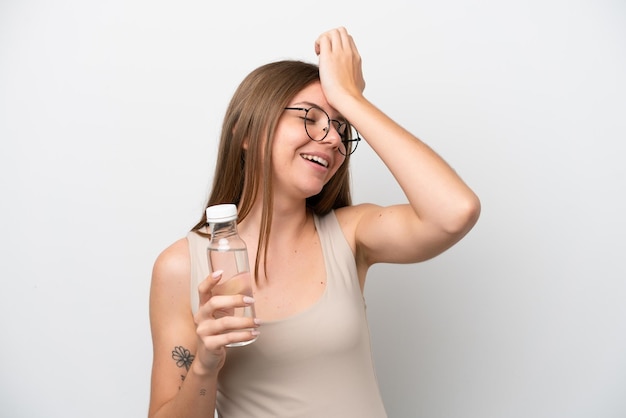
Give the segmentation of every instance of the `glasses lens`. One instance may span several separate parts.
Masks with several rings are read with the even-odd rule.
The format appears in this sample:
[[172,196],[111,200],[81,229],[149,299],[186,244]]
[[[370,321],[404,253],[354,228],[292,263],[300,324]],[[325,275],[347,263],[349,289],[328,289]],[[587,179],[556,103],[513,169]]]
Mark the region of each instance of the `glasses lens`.
[[315,141],[319,141],[323,140],[327,133],[329,125],[329,118],[327,114],[320,108],[313,107],[308,110],[305,119],[305,128],[310,138]]
[[359,134],[354,127],[350,126],[349,130],[345,124],[343,127],[343,133],[341,133],[342,140],[342,144],[339,149],[340,153],[347,156],[353,153],[357,149],[358,144],[361,139]]
[[349,138],[346,136],[349,133],[347,128],[348,124],[345,122],[334,120],[331,121],[331,122],[341,138],[343,140]]
[[[330,129],[331,121],[328,115],[323,109],[316,107],[312,107],[307,110],[304,122],[306,133],[313,141],[322,141],[327,135]],[[346,122],[332,120],[332,124],[341,138],[341,144],[339,148],[340,153],[347,156],[354,152],[361,138],[356,130]]]

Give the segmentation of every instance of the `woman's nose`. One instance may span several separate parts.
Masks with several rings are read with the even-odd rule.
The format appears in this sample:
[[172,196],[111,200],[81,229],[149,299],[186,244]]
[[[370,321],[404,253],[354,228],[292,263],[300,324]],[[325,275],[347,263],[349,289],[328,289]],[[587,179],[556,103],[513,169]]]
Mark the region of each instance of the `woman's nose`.
[[337,126],[333,123],[331,122],[327,132],[327,134],[323,140],[323,142],[325,142],[332,143],[334,147],[338,147],[341,143],[341,136],[339,133]]

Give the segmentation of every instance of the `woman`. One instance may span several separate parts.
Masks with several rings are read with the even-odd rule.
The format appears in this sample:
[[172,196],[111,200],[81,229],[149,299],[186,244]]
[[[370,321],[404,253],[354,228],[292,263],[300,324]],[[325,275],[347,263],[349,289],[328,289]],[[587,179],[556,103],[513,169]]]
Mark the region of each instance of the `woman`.
[[[434,257],[460,240],[474,226],[480,211],[479,200],[450,167],[424,143],[398,125],[365,98],[360,56],[352,38],[343,27],[323,33],[314,43],[320,66],[289,60],[258,67],[241,83],[226,112],[212,192],[208,204],[237,203],[239,214],[239,233],[247,243],[254,273],[253,299],[242,296],[212,296],[211,290],[220,277],[206,276],[205,217],[188,236],[172,244],[156,260],[153,272],[150,306],[154,353],[149,417],[208,417],[216,408],[223,417],[386,417],[375,378],[362,293],[368,268],[375,263],[414,263]],[[349,125],[353,125],[394,175],[409,203],[387,207],[370,204],[350,205],[348,163],[359,138],[351,136]],[[258,319],[226,317],[215,318],[214,312],[254,303]],[[244,347],[224,348],[227,343],[249,340],[254,334],[258,341]]]

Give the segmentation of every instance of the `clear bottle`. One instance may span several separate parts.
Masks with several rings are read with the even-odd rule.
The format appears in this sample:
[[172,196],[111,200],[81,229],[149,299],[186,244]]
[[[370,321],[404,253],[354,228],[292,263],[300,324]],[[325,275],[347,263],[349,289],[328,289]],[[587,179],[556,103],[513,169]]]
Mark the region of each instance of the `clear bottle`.
[[[250,272],[247,249],[245,242],[238,234],[237,227],[237,207],[233,204],[220,204],[211,206],[206,209],[207,222],[211,236],[207,255],[210,273],[219,270],[223,271],[221,280],[213,289],[213,295],[231,295],[240,294],[252,297],[252,278]],[[229,315],[236,316],[255,317],[254,304],[243,307],[239,307],[229,312],[216,312],[216,317]],[[227,347],[242,346],[255,342],[256,337],[247,341],[228,344]]]

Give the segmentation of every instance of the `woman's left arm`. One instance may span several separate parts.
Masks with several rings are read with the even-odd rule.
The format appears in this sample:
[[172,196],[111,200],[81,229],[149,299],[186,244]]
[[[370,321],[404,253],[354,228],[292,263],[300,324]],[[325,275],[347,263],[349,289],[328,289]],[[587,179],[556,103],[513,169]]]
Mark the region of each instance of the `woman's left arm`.
[[351,37],[343,27],[325,33],[316,41],[316,50],[320,59],[320,76],[323,90],[329,103],[357,128],[363,137],[392,173],[408,199],[408,204],[385,207],[373,205],[361,205],[350,208],[354,229],[356,250],[368,266],[378,262],[408,263],[429,259],[446,250],[466,235],[476,222],[480,212],[480,201],[476,195],[447,163],[427,145],[395,122],[366,99],[362,93],[365,84],[361,73],[361,59]]

